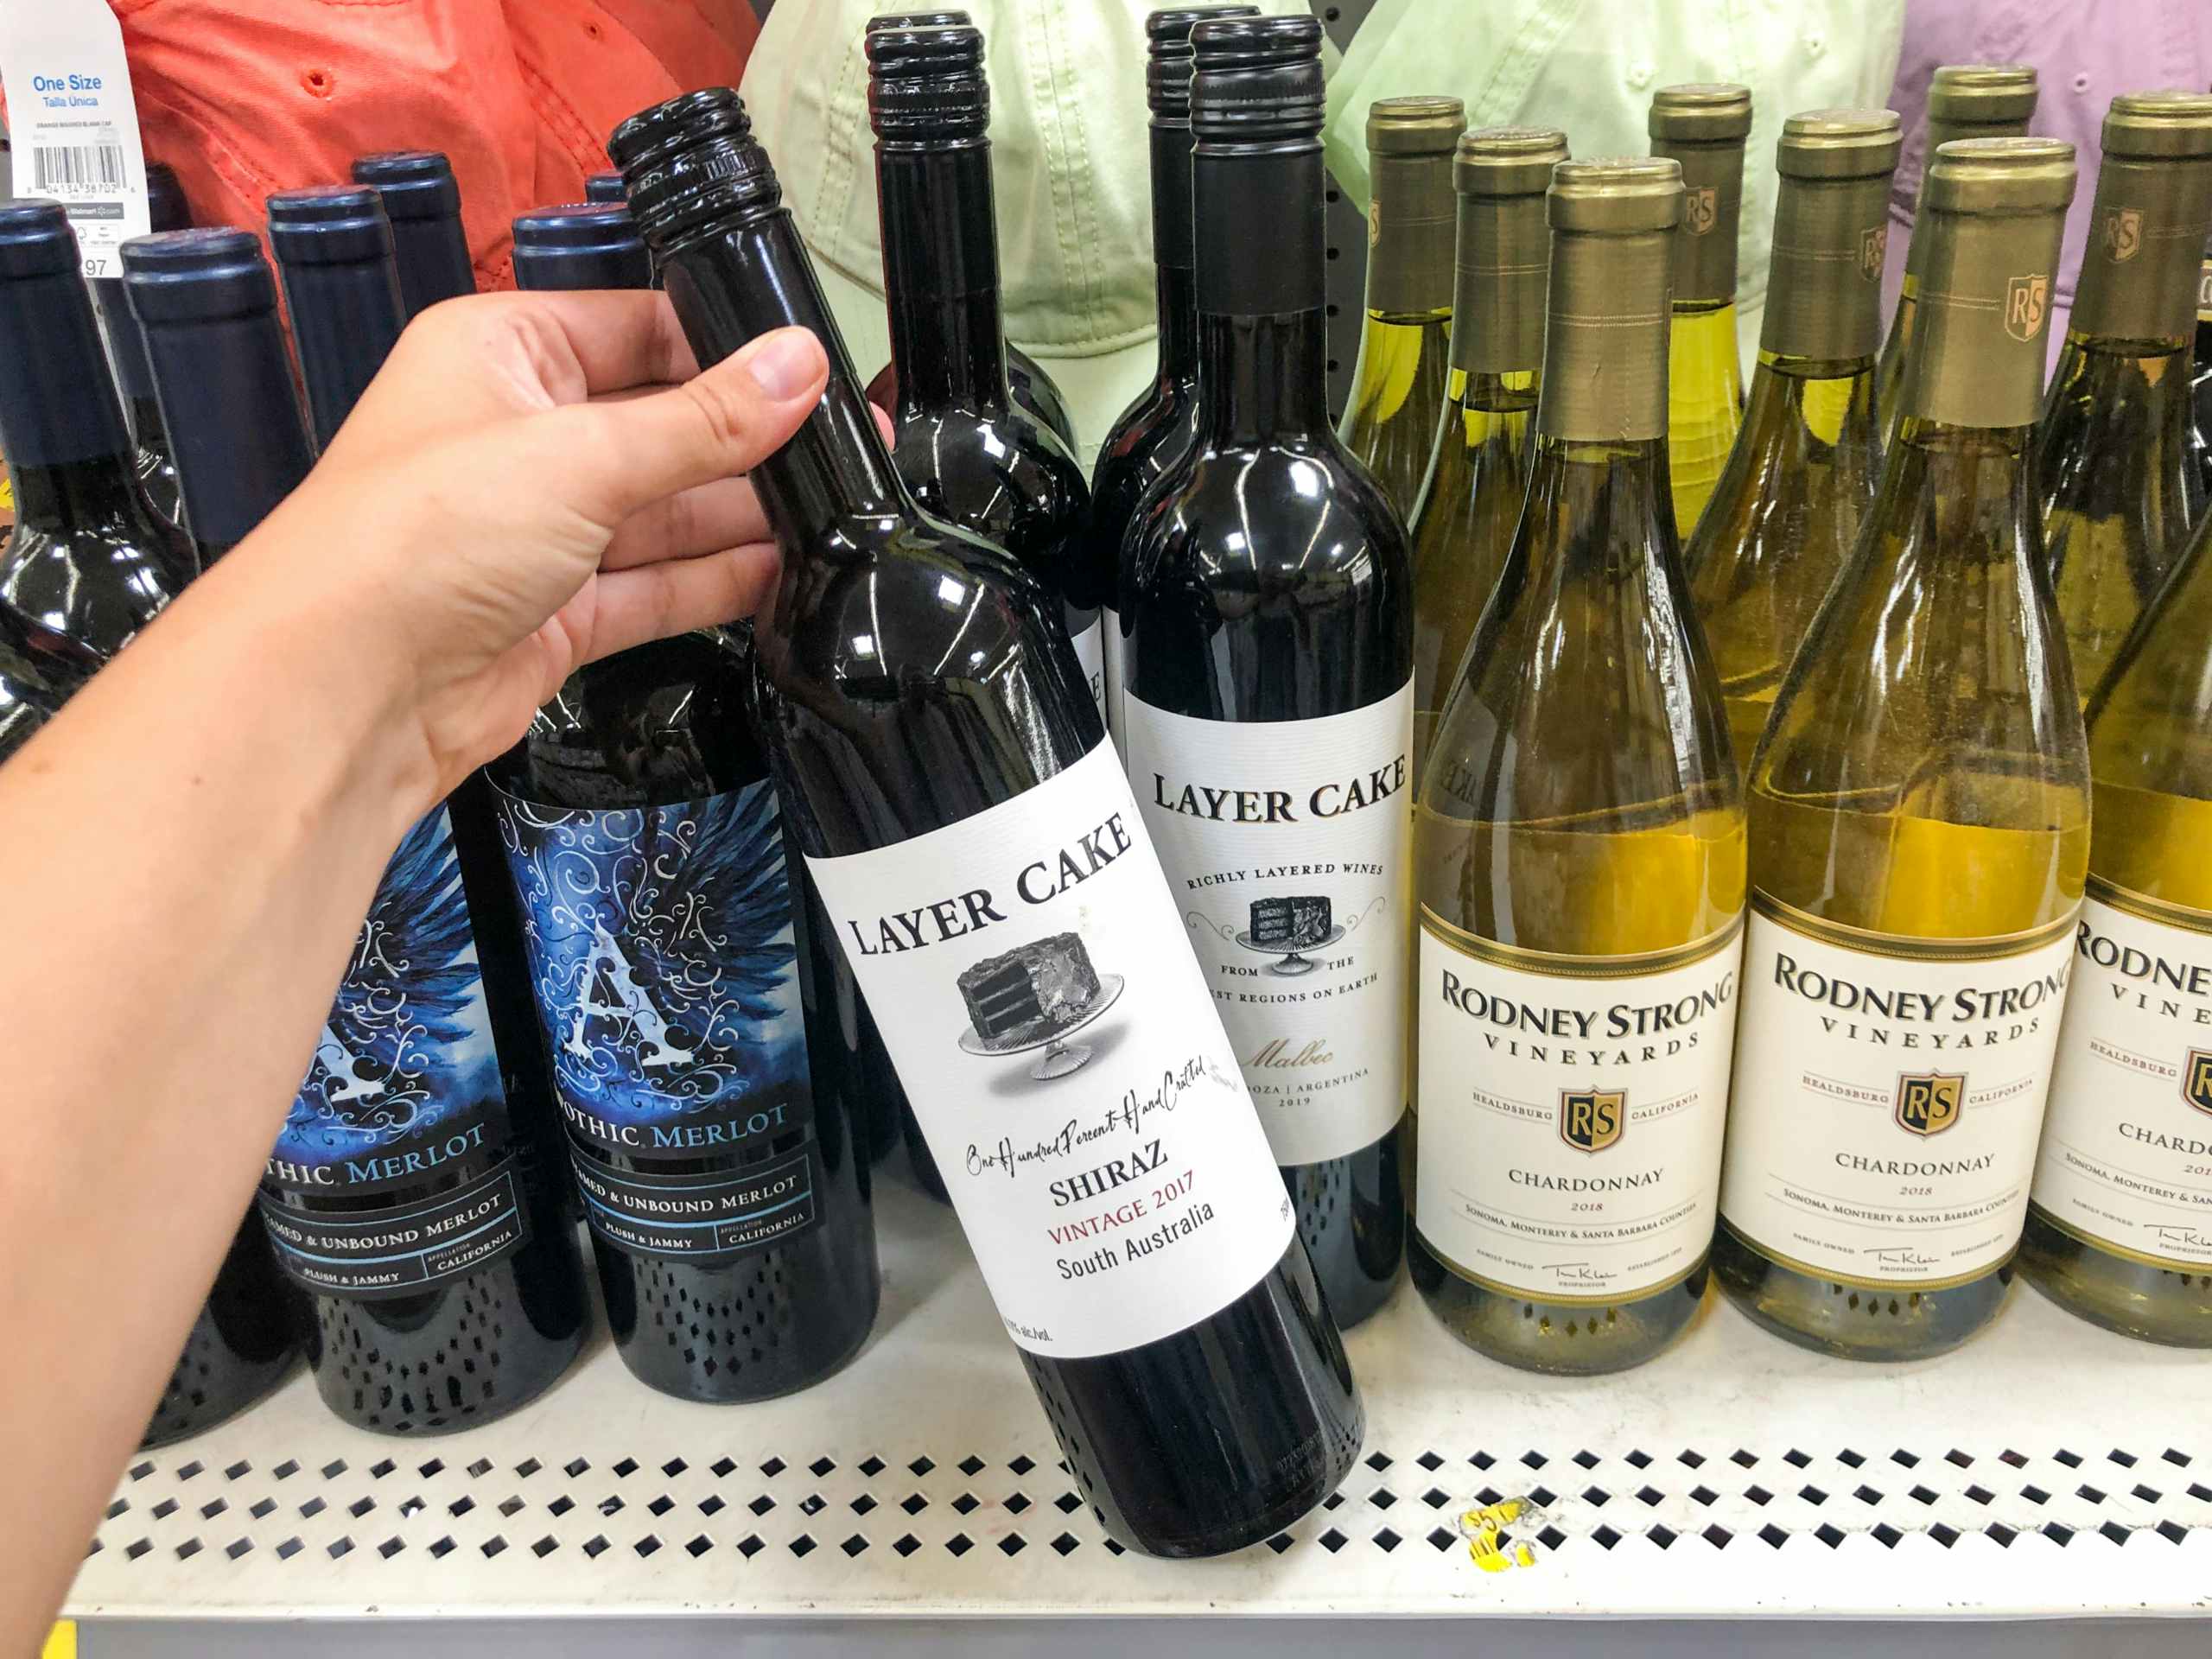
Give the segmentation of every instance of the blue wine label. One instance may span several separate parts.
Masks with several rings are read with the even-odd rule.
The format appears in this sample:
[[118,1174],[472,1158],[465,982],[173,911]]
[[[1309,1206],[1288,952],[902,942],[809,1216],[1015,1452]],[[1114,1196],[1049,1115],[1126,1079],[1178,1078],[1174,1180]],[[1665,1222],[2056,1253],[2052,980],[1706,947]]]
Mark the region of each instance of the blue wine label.
[[768,782],[693,802],[607,810],[556,809],[501,795],[501,830],[522,905],[535,994],[554,1063],[556,1088],[588,1220],[603,1240],[633,1254],[722,1262],[794,1236],[816,1224],[819,1164],[788,880],[775,796]]
[[259,1202],[282,1267],[318,1293],[363,1300],[419,1293],[510,1255],[529,1239],[529,1225],[470,916],[447,812],[442,806],[417,823],[402,842],[379,885],[296,1103],[266,1163]]

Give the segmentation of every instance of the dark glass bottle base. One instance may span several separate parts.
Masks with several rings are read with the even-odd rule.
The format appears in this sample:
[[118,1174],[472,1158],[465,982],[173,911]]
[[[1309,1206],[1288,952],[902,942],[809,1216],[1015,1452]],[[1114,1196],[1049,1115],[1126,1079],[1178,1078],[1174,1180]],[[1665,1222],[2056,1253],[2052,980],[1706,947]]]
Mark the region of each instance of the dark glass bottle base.
[[941,1204],[950,1204],[949,1192],[918,1122],[910,1106],[901,1103],[902,1134],[908,1153],[911,1170],[917,1185],[925,1194]]
[[1713,1276],[1738,1307],[1757,1325],[1796,1345],[1837,1357],[1874,1361],[1920,1359],[1948,1352],[1977,1333],[1998,1316],[2014,1274],[2011,1260],[1968,1283],[1936,1291],[1871,1289],[1825,1281],[1775,1263],[1736,1237],[1724,1221],[1717,1230],[1710,1258]]
[[1527,1300],[1472,1284],[1451,1270],[1422,1243],[1416,1230],[1407,1243],[1409,1277],[1427,1304],[1454,1337],[1485,1357],[1520,1369],[1556,1376],[1598,1376],[1620,1371],[1645,1363],[1664,1349],[1691,1323],[1702,1303],[1708,1279],[1708,1264],[1703,1259],[1686,1279],[1650,1295],[1614,1306],[1556,1304]]
[[264,1397],[289,1375],[296,1360],[305,1311],[303,1300],[276,1268],[259,1215],[251,1211],[243,1221],[184,1345],[178,1363],[149,1421],[140,1449],[159,1447],[213,1427]]
[[574,1229],[558,1217],[558,1199],[548,1198],[533,1207],[534,1237],[517,1254],[423,1294],[372,1300],[317,1295],[307,1357],[322,1401],[340,1420],[358,1428],[397,1435],[443,1433],[493,1421],[535,1399],[556,1381],[581,1351],[589,1320]]
[[2124,1336],[2164,1345],[2188,1348],[2212,1348],[2212,1273],[2185,1274],[2126,1258],[2093,1244],[2059,1227],[2031,1205],[2017,1263],[2023,1276],[2047,1298],[2074,1315]]
[[[1338,1336],[1302,1246],[1294,1241],[1280,1262],[1241,1300],[1200,1324],[1141,1348],[1090,1359],[1024,1361],[1083,1497],[1109,1535],[1127,1547],[1160,1558],[1194,1558],[1224,1554],[1270,1537],[1324,1501],[1348,1473],[1362,1447],[1364,1413]],[[1112,1446],[1110,1461],[1093,1455],[1099,1446]]]
[[1299,1229],[1338,1330],[1351,1330],[1383,1306],[1395,1287],[1408,1234],[1400,1174],[1399,1128],[1395,1128],[1376,1143],[1347,1157],[1306,1166],[1283,1166],[1281,1171],[1296,1207]]

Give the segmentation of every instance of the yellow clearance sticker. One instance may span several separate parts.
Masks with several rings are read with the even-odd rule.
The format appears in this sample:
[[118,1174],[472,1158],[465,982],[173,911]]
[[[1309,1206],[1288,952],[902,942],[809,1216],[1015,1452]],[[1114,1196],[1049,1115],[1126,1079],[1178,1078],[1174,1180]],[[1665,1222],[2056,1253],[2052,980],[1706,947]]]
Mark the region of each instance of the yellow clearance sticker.
[[1480,1570],[1492,1573],[1535,1565],[1535,1554],[1529,1544],[1516,1539],[1507,1529],[1516,1522],[1524,1521],[1533,1525],[1543,1514],[1538,1507],[1522,1498],[1510,1498],[1463,1512],[1458,1518],[1458,1529],[1468,1541],[1471,1558]]
[[51,1630],[41,1651],[41,1659],[77,1659],[78,1649],[76,1627],[73,1620],[58,1621]]

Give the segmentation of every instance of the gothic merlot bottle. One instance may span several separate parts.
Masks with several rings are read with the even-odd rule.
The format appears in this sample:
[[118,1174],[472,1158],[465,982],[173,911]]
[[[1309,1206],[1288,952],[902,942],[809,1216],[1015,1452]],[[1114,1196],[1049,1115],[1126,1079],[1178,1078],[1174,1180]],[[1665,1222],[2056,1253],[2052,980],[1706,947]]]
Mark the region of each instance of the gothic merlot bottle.
[[779,325],[810,327],[833,364],[825,397],[794,439],[751,474],[785,556],[780,581],[757,621],[761,727],[789,810],[786,823],[878,1016],[1005,1325],[1019,1346],[1080,1486],[1104,1526],[1128,1546],[1165,1555],[1213,1554],[1268,1535],[1319,1503],[1347,1470],[1363,1432],[1360,1402],[1233,1058],[1186,950],[1161,873],[1049,594],[990,545],[920,512],[874,427],[770,165],[734,92],[714,88],[659,105],[619,128],[609,148],[698,358],[710,364]]

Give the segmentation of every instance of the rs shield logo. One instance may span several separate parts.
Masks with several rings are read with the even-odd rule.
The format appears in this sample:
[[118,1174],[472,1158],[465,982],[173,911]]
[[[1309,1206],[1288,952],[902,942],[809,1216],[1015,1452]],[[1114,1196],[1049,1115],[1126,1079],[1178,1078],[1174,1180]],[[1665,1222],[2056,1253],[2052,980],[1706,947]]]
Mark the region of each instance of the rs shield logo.
[[2007,334],[2022,342],[2032,340],[2043,327],[2046,313],[2049,291],[2049,276],[2041,274],[2011,277],[2008,281],[2003,322]]
[[1708,186],[1688,190],[1685,195],[1685,226],[1691,234],[1702,237],[1713,230],[1717,218],[1717,189]]
[[2188,1103],[2197,1109],[2212,1115],[2212,1052],[2191,1050],[2188,1054],[2183,1071],[2182,1088],[2183,1096]]
[[1625,1091],[1590,1090],[1563,1092],[1560,1098],[1560,1134],[1564,1142],[1581,1152],[1596,1154],[1618,1142],[1625,1127]]
[[1924,1137],[1931,1136],[1953,1128],[1960,1119],[1966,1077],[1961,1074],[1917,1074],[1901,1077],[1896,1098],[1895,1120],[1907,1132]]
[[2139,210],[2120,207],[2107,215],[2103,229],[2103,242],[2106,253],[2113,263],[2125,263],[2133,258],[2140,251],[2142,245],[2143,216]]
[[1886,223],[1863,231],[1859,239],[1859,266],[1862,277],[1870,281],[1879,280],[1885,269],[1889,228]]

